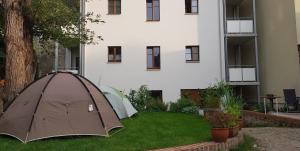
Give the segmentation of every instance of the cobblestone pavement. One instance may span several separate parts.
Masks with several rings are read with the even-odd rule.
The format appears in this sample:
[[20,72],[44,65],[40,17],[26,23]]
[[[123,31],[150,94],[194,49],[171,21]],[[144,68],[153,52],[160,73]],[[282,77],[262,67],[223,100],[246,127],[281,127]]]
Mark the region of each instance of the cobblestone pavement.
[[261,151],[300,151],[300,129],[290,128],[274,128],[268,127],[270,128],[246,128],[242,130],[245,134],[250,136],[256,139],[259,147]]

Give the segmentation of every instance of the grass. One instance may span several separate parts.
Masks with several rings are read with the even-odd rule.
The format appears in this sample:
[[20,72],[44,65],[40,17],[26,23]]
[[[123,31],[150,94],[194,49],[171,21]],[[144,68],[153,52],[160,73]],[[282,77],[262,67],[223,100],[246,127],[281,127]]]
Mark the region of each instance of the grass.
[[193,115],[174,113],[167,113],[155,112],[153,113],[140,113],[136,118],[123,120],[122,122],[125,127],[119,132],[108,138],[98,137],[85,137],[59,138],[37,141],[26,144],[23,144],[19,141],[13,138],[4,136],[0,136],[0,151],[75,151],[126,151],[136,151],[169,147],[197,143],[211,140],[210,131],[210,125],[202,118]]
[[231,150],[232,151],[258,151],[258,148],[253,146],[257,143],[256,142],[255,139],[249,136],[245,136],[245,139],[243,143],[241,144],[236,148]]

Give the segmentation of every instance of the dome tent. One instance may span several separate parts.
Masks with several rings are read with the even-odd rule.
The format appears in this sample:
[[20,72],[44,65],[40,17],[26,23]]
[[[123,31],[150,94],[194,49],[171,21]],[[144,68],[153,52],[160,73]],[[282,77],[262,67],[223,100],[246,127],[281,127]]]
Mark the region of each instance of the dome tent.
[[101,91],[102,91],[108,100],[112,105],[113,108],[116,112],[119,118],[122,119],[130,117],[137,113],[137,111],[132,105],[130,102],[123,93],[122,93],[118,90],[114,88],[107,86],[101,85],[103,86],[100,86]]
[[106,98],[96,86],[88,80],[81,76],[66,72],[55,72],[47,75],[32,83],[18,95],[0,118],[0,134],[9,135],[18,139],[25,143],[32,141],[46,138],[62,136],[85,135],[108,136],[108,132],[111,130],[122,126],[115,112]]

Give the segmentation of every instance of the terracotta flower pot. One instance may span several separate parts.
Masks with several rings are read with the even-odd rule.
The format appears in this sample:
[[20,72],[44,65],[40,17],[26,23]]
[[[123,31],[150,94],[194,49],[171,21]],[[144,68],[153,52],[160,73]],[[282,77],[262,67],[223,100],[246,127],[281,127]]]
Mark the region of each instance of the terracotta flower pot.
[[229,128],[229,138],[231,138],[237,136],[239,131],[239,125],[234,126],[236,127]]
[[227,128],[212,128],[211,132],[213,140],[213,141],[218,142],[226,142],[228,138],[229,134],[229,129]]

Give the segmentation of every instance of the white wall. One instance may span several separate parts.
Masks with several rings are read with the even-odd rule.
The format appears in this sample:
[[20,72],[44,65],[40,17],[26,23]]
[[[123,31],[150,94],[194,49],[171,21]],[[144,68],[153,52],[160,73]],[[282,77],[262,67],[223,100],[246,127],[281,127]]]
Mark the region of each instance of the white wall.
[[[221,57],[221,49],[220,20],[219,16],[220,11],[219,0],[199,0],[199,15],[185,15],[185,7],[184,0],[160,0],[160,22],[146,22],[146,0],[122,0],[122,15],[107,15],[108,0],[93,0],[86,3],[86,12],[94,11],[95,14],[100,13],[106,24],[89,24],[87,27],[95,31],[99,35],[103,36],[104,40],[95,45],[87,45],[85,49],[85,71],[84,75],[96,84],[100,83],[118,88],[127,92],[131,89],[136,89],[142,85],[146,84],[151,90],[163,90],[163,98],[165,102],[176,101],[180,96],[180,89],[202,89],[206,88],[211,84],[222,78],[221,72],[222,68]],[[147,71],[146,60],[146,46],[160,46],[161,50],[161,70],[157,71]],[[200,63],[185,63],[185,45],[200,45]],[[116,64],[107,63],[107,46],[122,46],[122,63]]]

